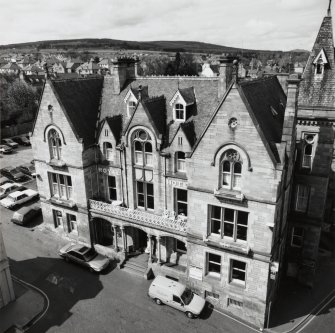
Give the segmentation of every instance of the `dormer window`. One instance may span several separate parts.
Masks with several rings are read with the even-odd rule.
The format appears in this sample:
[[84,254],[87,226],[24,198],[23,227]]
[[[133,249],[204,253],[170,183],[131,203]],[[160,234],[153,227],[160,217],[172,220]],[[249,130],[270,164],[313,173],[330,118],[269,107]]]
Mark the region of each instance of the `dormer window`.
[[322,49],[317,56],[313,62],[313,63],[315,67],[315,75],[318,77],[322,76],[324,73],[325,66],[328,64],[328,60],[325,52],[324,49]]
[[127,110],[128,116],[131,116],[132,114],[135,110],[136,106],[136,102],[134,101],[129,101],[127,105]]
[[104,156],[107,161],[111,161],[113,158],[113,151],[112,144],[109,142],[104,142],[103,145],[103,152]]
[[176,171],[179,172],[186,172],[186,166],[185,157],[185,153],[180,151],[178,152],[176,152]]
[[316,141],[316,134],[312,133],[305,133],[303,139],[304,139],[303,144],[303,146],[302,167],[308,169],[312,169],[312,166],[315,153]]
[[185,119],[185,108],[183,104],[177,103],[175,106],[175,119],[178,120],[184,121]]

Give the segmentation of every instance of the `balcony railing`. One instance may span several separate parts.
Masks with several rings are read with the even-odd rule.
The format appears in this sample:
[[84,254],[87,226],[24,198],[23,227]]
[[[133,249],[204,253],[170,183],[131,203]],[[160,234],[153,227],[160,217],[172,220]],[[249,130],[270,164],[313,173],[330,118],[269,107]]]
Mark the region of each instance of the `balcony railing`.
[[176,216],[170,212],[165,212],[163,216],[153,214],[143,211],[139,210],[135,210],[115,205],[101,201],[93,200],[89,200],[90,205],[90,209],[107,213],[114,215],[114,216],[126,218],[129,222],[133,221],[138,224],[140,221],[140,223],[148,226],[166,229],[183,233],[186,233],[187,229],[187,218],[184,216]]

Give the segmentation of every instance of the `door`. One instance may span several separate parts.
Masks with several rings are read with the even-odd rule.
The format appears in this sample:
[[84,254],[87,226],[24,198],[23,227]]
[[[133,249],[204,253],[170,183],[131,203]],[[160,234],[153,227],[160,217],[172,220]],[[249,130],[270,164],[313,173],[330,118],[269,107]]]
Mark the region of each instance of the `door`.
[[184,305],[182,301],[179,296],[173,295],[172,301],[170,303],[171,306],[181,311],[184,311]]

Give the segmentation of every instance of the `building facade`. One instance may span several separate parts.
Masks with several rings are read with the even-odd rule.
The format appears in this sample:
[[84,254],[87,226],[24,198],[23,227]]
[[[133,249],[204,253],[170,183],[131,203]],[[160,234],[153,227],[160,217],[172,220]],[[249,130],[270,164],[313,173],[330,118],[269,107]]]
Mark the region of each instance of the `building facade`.
[[[101,78],[53,79],[46,82],[33,132],[31,137],[45,226],[69,238],[94,246],[97,251],[119,261],[120,268],[130,269],[146,277],[159,274],[167,276],[187,284],[215,306],[238,316],[260,327],[264,327],[271,302],[275,300],[281,278],[286,272],[286,254],[290,252],[290,234],[296,220],[290,211],[292,186],[297,184],[299,170],[294,172],[296,150],[301,150],[301,141],[306,139],[301,122],[304,116],[301,93],[298,102],[300,79],[296,74],[287,79],[287,95],[275,76],[245,81],[236,77],[237,65],[230,56],[220,59],[219,75],[215,77],[141,77],[137,75],[137,59],[119,58],[112,62],[111,73]],[[326,152],[330,151],[330,137],[325,144]],[[330,182],[321,176],[324,186]],[[328,55],[321,59],[335,59]]]
[[305,69],[303,75],[298,102],[297,127],[297,154],[294,177],[294,192],[292,196],[292,202],[290,216],[290,239],[288,255],[288,274],[297,277],[302,283],[312,286],[314,271],[316,266],[321,232],[328,229],[335,222],[335,185],[334,181],[335,159],[334,131],[335,117],[335,72],[334,49],[333,26],[330,7],[327,14],[323,20]]

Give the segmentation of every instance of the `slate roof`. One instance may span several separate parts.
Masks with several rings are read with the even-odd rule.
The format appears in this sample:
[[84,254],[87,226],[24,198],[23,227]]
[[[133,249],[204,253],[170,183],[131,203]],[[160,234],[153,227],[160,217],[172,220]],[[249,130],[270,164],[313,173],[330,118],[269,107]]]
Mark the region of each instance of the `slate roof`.
[[179,91],[182,96],[187,104],[193,104],[195,101],[195,97],[193,87],[188,87],[190,88],[179,89]]
[[[122,128],[125,129],[128,122],[126,103],[125,104],[124,99],[129,89],[136,90],[140,85],[148,89],[149,100],[143,99],[142,103],[152,118],[158,130],[165,134],[163,147],[166,147],[174,137],[181,123],[173,120],[172,108],[169,103],[175,94],[177,90],[187,89],[191,88],[197,98],[195,104],[187,107],[187,120],[183,127],[187,128],[187,133],[190,137],[190,143],[195,141],[201,134],[219,102],[218,93],[218,78],[188,77],[139,77],[132,81],[127,81],[122,91],[117,95],[113,95],[113,78],[109,76],[105,76],[102,96],[101,109],[101,119],[121,114],[123,121]],[[166,115],[165,130],[160,115],[164,115],[164,111]],[[158,96],[164,96],[164,103],[162,99],[152,99]],[[191,132],[187,126],[186,123],[194,123],[190,126]]]
[[[298,103],[300,107],[328,107],[335,108],[335,71],[334,48],[334,41],[332,23],[332,16],[326,16],[323,20],[312,50],[303,74],[303,80],[300,85],[299,96]],[[323,48],[329,62],[329,64],[325,67],[323,77],[322,79],[315,79],[315,67],[312,63],[321,50]]]
[[99,108],[103,82],[103,78],[97,77],[93,78],[84,78],[68,80],[60,79],[54,79],[50,81],[52,88],[68,119],[78,138],[82,138],[85,149],[86,148],[95,143],[95,131],[98,118]]
[[259,126],[264,135],[265,143],[269,145],[277,161],[279,161],[279,155],[275,143],[279,143],[281,142],[286,102],[286,96],[276,76],[271,76],[269,77],[246,81],[242,81],[237,84],[238,89],[249,111],[256,122],[256,126]]

